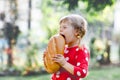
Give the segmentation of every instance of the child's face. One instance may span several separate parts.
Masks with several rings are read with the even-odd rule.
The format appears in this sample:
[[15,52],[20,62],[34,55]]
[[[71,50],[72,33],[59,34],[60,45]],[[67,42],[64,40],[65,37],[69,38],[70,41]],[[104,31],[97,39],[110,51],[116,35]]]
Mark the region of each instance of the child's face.
[[76,44],[76,42],[78,39],[76,36],[77,33],[75,29],[74,29],[69,21],[65,21],[61,23],[60,24],[60,34],[64,36],[65,38],[66,44],[71,45],[72,46],[75,42]]

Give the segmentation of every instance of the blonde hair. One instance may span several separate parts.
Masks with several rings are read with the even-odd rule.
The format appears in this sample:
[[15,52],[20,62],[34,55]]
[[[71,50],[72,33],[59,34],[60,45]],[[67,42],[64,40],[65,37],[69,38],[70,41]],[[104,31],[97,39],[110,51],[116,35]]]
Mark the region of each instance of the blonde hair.
[[63,23],[61,22],[66,22],[66,21],[70,22],[70,23],[73,27],[73,28],[79,32],[79,36],[81,36],[81,38],[84,36],[87,30],[87,22],[82,16],[75,14],[71,14],[73,15],[68,15],[61,18],[59,24]]

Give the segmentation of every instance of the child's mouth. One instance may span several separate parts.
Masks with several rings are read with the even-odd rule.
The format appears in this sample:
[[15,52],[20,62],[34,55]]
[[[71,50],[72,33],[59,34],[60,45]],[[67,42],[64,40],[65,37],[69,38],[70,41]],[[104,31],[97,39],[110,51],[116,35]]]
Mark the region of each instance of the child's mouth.
[[64,34],[61,34],[63,37],[65,41],[66,44],[66,38]]
[[61,34],[63,37],[65,40],[65,35]]

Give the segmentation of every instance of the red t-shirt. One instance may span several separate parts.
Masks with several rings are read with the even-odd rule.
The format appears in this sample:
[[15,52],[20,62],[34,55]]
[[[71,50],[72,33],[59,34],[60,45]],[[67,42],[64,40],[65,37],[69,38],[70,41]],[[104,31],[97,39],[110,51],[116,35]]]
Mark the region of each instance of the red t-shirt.
[[65,58],[67,62],[68,62],[73,65],[74,65],[74,75],[73,75],[61,67],[60,70],[53,74],[51,80],[81,80],[81,78],[83,78],[87,75],[88,69],[89,56],[89,52],[85,46],[82,46],[81,48],[77,46],[70,48],[65,48],[64,55]]

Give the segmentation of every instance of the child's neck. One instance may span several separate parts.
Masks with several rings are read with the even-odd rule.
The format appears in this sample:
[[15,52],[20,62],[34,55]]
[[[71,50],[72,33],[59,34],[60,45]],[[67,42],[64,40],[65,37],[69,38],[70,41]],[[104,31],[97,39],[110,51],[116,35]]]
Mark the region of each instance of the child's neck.
[[70,49],[70,47],[79,46],[80,45],[80,41],[75,41],[77,42],[69,44],[67,45]]
[[80,46],[78,45],[73,45],[71,46],[67,45],[68,48],[73,48],[71,47]]

